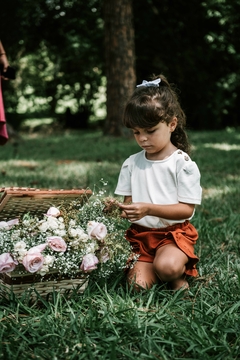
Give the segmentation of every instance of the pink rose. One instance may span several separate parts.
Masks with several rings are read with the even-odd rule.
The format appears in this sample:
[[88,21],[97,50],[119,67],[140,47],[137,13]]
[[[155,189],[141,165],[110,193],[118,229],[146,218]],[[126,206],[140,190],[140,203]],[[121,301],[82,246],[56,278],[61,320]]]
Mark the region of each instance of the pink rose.
[[57,217],[61,214],[60,213],[59,209],[58,209],[55,207],[50,207],[48,210],[46,215],[48,216]]
[[19,223],[19,219],[12,219],[14,220],[10,220],[6,222],[7,221],[1,221],[0,224],[0,228],[2,228],[8,230],[10,229],[15,225]]
[[13,271],[18,263],[19,262],[15,261],[9,253],[4,253],[0,255],[0,273],[5,273]]
[[43,244],[36,246],[28,250],[26,254],[24,255],[22,263],[26,270],[32,273],[36,272],[42,268],[44,260],[44,258],[40,251],[42,251],[46,248],[47,244]]
[[107,230],[106,226],[102,223],[99,223],[94,221],[90,221],[88,224],[87,228],[88,234],[91,238],[95,238],[99,240],[100,240],[104,239],[107,234]]
[[65,252],[67,248],[67,246],[65,242],[62,238],[63,237],[55,236],[50,236],[52,237],[47,237],[47,242],[50,248],[55,251],[60,252]]
[[95,269],[97,269],[96,263],[97,265],[99,261],[97,257],[92,253],[88,254],[83,257],[82,263],[80,267],[81,270],[85,272],[90,272]]

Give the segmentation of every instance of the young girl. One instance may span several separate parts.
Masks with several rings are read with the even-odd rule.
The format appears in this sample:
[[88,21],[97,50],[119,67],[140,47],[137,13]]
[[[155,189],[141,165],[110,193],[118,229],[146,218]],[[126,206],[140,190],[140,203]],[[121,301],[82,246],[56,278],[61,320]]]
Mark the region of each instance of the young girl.
[[160,280],[164,282],[168,282],[173,290],[189,287],[185,275],[198,276],[195,266],[199,259],[194,253],[194,246],[198,237],[197,231],[189,221],[193,217],[195,205],[201,203],[200,173],[196,164],[189,157],[189,143],[184,129],[185,123],[185,115],[179,103],[177,95],[164,76],[161,75],[149,82],[145,81],[137,87],[126,106],[124,116],[124,125],[132,129],[136,141],[143,150],[129,157],[122,165],[115,194],[124,196],[124,203],[119,205],[122,210],[122,217],[126,218],[132,223],[126,234],[126,239],[131,243],[133,250],[139,257],[133,268],[128,271],[128,282],[133,283],[138,287],[149,288]]

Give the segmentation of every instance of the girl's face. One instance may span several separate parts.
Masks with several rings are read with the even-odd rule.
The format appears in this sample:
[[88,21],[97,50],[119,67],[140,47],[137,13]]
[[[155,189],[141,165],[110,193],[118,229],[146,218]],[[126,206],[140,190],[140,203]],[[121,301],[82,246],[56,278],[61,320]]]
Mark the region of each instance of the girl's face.
[[175,129],[177,125],[177,118],[174,117],[168,125],[166,122],[160,122],[155,126],[151,128],[141,128],[137,127],[133,129],[133,133],[136,141],[140,147],[146,151],[146,157],[151,160],[161,160],[171,155],[177,148],[171,143],[171,134]]

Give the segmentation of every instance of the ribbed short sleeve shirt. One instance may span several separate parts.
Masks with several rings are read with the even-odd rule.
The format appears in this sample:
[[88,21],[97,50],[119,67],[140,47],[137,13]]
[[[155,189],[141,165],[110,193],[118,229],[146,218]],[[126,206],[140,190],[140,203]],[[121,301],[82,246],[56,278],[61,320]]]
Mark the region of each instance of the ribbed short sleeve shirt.
[[[147,160],[145,150],[131,156],[123,163],[119,176],[115,194],[125,196],[132,196],[132,202],[142,202],[165,205],[175,204],[181,202],[191,204],[201,204],[202,190],[200,184],[200,172],[195,162],[191,160],[188,154],[181,150],[177,150],[170,156],[163,160]],[[172,220],[151,216],[146,216],[134,223],[151,228],[160,228],[173,225],[177,223],[181,223],[190,219]]]

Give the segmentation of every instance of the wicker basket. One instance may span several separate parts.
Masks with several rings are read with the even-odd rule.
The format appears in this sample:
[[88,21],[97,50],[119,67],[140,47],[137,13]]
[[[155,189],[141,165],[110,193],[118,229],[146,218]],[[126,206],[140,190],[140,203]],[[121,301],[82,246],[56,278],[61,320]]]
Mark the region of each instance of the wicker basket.
[[[31,188],[21,188],[13,187],[11,188],[0,188],[0,221],[7,221],[7,220],[20,217],[23,213],[31,213],[35,215],[41,215],[45,213],[50,206],[57,206],[63,203],[68,203],[75,200],[83,204],[92,194],[91,190],[86,190],[82,189],[78,190],[47,190]],[[88,283],[88,276],[81,272],[75,275],[74,278],[67,276],[59,275],[57,271],[53,272],[44,276],[41,276],[37,274],[32,274],[22,271],[16,271],[9,273],[0,273],[0,293],[5,294],[13,291],[15,295],[21,295],[23,292],[31,290],[31,297],[36,297],[38,292],[41,296],[45,297],[55,290],[61,293],[75,289],[79,292],[83,292],[86,288]]]
[[26,291],[30,292],[31,298],[36,298],[38,293],[42,297],[47,297],[54,291],[61,293],[67,292],[74,290],[81,293],[85,290],[88,284],[88,276],[82,273],[78,273],[73,279],[67,276],[59,276],[57,271],[54,273],[52,273],[45,276],[38,277],[35,275],[13,273],[9,274],[9,273],[0,274],[0,291],[3,295],[7,295],[12,291],[17,296],[22,295]]
[[41,215],[47,211],[50,206],[58,206],[63,202],[68,203],[74,200],[83,203],[91,196],[92,192],[91,190],[86,190],[82,189],[76,190],[47,190],[31,188],[25,188],[13,187],[11,188],[0,188],[0,221],[6,221],[18,217],[27,212],[32,213],[36,215]]

